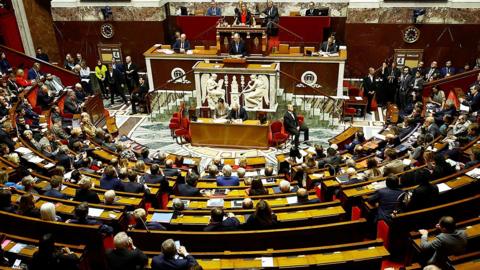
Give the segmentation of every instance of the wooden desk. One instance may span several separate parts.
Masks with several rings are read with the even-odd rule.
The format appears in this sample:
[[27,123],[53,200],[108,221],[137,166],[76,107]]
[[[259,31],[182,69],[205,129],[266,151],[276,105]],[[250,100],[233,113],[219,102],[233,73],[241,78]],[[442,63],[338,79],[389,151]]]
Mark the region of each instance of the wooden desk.
[[[202,81],[195,77],[193,72],[188,73],[199,62],[222,63],[224,56],[220,55],[208,55],[196,53],[192,54],[166,54],[161,51],[155,45],[144,52],[150,89],[158,89],[162,85],[162,92],[167,91],[185,91],[189,92],[199,88]],[[287,73],[296,78],[301,79],[305,73],[309,74],[313,73],[317,76],[307,76],[312,79],[316,77],[316,81],[309,81],[315,88],[329,95],[336,96],[343,96],[343,75],[345,66],[345,62],[347,58],[346,53],[342,53],[338,56],[324,57],[319,56],[287,55],[270,55],[266,56],[256,55],[248,55],[246,58],[248,64],[263,64],[280,63],[279,67],[280,71]],[[300,84],[295,80],[287,76],[280,75],[278,87],[283,89],[288,93],[294,93],[297,95],[320,95],[320,93],[310,88]],[[172,76],[177,77],[183,73],[187,73],[184,78],[172,82]],[[252,73],[246,70],[244,75],[248,77]],[[222,70],[218,68],[218,73]]]
[[230,124],[220,123],[214,123],[212,119],[199,118],[197,122],[191,122],[190,127],[191,138],[193,146],[206,146],[238,148],[255,148],[268,149],[269,145],[268,139],[269,131],[269,126],[266,124],[262,126],[258,120],[248,120],[240,124],[234,123]]
[[216,31],[216,38],[217,50],[221,53],[229,53],[230,47],[231,39],[234,33],[238,33],[242,38],[245,42],[246,47],[248,54],[262,55],[266,54],[267,50],[267,38],[266,27],[257,27],[243,26],[234,25],[226,27],[217,26]]

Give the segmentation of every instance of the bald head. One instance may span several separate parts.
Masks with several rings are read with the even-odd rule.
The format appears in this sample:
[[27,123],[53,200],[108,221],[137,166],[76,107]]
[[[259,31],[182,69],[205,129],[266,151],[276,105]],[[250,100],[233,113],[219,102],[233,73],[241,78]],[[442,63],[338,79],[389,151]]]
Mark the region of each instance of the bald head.
[[249,198],[245,198],[242,203],[242,208],[245,209],[253,209],[253,201]]
[[299,188],[297,191],[297,197],[298,201],[304,201],[308,200],[308,193],[306,189],[304,188]]

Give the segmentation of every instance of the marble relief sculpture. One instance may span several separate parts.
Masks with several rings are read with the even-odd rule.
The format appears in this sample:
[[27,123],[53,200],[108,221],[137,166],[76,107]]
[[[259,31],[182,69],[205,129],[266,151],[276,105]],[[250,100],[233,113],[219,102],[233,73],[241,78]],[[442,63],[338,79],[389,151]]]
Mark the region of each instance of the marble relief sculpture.
[[220,79],[217,83],[217,74],[212,74],[208,79],[206,83],[206,98],[208,103],[208,107],[213,110],[214,110],[218,102],[219,97],[220,98],[225,99],[225,90],[223,89],[222,88],[224,80]]
[[246,87],[242,92],[244,96],[244,106],[249,109],[262,109],[263,105],[263,99],[268,107],[269,101],[267,85],[264,80],[267,79],[261,75],[257,77],[256,75],[251,75],[250,80]]

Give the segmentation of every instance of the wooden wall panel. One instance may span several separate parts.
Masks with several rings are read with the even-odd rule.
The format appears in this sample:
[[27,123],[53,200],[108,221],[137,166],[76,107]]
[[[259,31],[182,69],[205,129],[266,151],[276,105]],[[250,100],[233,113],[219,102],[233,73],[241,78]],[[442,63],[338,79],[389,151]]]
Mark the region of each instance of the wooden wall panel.
[[446,60],[451,59],[455,67],[462,67],[467,62],[473,63],[475,59],[480,53],[480,27],[477,25],[444,25],[426,24],[416,26],[421,30],[420,40],[413,44],[408,44],[403,41],[402,32],[408,25],[404,24],[347,24],[345,26],[345,41],[348,47],[348,57],[346,69],[346,77],[355,77],[364,76],[367,72],[369,66],[380,67],[383,60],[392,56],[396,48],[415,49],[424,49],[424,59],[428,66],[433,59],[439,61],[439,66],[443,66]]
[[145,62],[143,52],[155,44],[164,42],[164,23],[160,22],[130,21],[131,22],[115,21],[110,22],[114,27],[115,33],[112,39],[106,39],[101,36],[100,32],[100,28],[104,21],[56,21],[54,23],[57,41],[59,45],[60,56],[64,57],[66,53],[70,53],[74,54],[80,52],[86,59],[88,65],[92,68],[96,65],[96,61],[98,57],[97,43],[121,43],[123,56],[131,55],[135,63],[143,70],[145,70]]

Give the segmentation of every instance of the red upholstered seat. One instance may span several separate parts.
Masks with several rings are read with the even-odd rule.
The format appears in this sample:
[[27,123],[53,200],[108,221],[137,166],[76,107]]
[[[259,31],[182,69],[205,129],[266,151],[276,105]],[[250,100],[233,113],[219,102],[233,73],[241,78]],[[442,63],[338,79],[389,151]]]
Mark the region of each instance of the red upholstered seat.
[[302,115],[297,115],[298,122],[299,126],[303,126],[302,125],[304,122],[304,116]]
[[[181,124],[180,128],[175,130],[173,134],[177,137],[175,138],[182,138],[186,141],[189,142],[191,137],[190,136],[189,123],[189,119],[187,118],[183,118]],[[180,139],[180,144],[182,144],[182,142]],[[178,140],[177,141],[178,143]]]
[[379,238],[383,240],[384,246],[384,247],[388,249],[389,245],[389,225],[383,220],[379,220],[377,223],[377,239]]
[[364,96],[363,95],[362,90],[356,87],[352,87],[348,89],[348,95],[352,97],[360,96]]
[[287,141],[287,140],[289,136],[284,130],[282,121],[274,121],[271,125],[270,127],[271,131],[271,144],[275,144],[277,146]]

